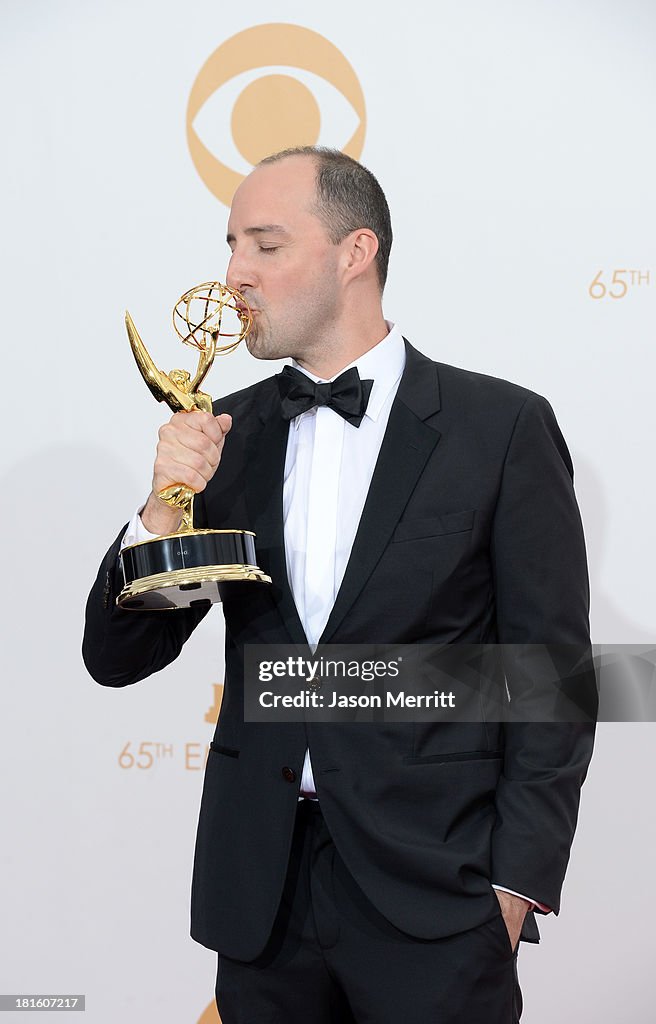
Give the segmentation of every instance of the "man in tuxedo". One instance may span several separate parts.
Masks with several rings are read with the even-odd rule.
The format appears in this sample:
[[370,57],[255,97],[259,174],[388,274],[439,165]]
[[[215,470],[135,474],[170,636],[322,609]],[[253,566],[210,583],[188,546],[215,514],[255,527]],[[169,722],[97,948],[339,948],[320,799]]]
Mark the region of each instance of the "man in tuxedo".
[[[516,965],[518,942],[539,940],[534,912],[556,912],[578,814],[579,793],[592,753],[594,726],[586,723],[494,722],[256,723],[243,721],[244,647],[248,644],[296,644],[299,650],[330,644],[498,644],[511,651],[500,682],[519,706],[535,682],[537,645],[589,647],[587,568],[571,460],[549,403],[539,395],[503,380],[438,363],[419,353],[383,315],[381,301],[392,239],[388,206],[371,172],[337,151],[305,148],[267,157],[238,188],[229,214],[227,283],[241,291],[254,313],[246,345],[257,359],[293,359],[283,372],[214,403],[214,413],[177,413],[160,430],[150,497],[109,549],[88,600],[83,654],[89,671],[101,684],[123,687],[170,664],[206,611],[133,612],[116,609],[120,545],[175,531],[180,516],[157,496],[165,487],[182,482],[195,490],[197,525],[255,530],[259,564],[274,583],[234,585],[225,595],[226,679],[222,708],[207,763],[194,859],[191,936],[218,953],[217,1000],[224,1024],[348,1022],[426,1024],[512,1024],[522,1012]],[[430,285],[418,265],[416,289],[430,318]],[[594,676],[578,674],[580,698],[593,700]]]

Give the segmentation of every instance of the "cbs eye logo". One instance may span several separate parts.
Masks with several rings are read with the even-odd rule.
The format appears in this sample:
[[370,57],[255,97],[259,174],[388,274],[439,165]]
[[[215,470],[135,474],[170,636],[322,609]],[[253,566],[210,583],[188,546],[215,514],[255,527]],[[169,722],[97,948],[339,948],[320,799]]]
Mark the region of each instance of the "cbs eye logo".
[[336,147],[356,159],[360,157],[364,143],[366,116],[363,92],[353,68],[338,48],[323,36],[306,28],[290,24],[264,24],[249,28],[229,38],[214,51],[200,70],[189,96],[186,121],[187,139],[193,162],[203,182],[220,201],[229,206],[236,188],[259,160],[272,153],[293,146],[322,144]]

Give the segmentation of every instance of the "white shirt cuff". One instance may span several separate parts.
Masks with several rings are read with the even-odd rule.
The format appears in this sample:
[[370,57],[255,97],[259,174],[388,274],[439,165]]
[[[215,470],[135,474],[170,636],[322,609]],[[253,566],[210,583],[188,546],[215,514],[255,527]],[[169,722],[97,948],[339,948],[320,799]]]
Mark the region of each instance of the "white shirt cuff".
[[550,913],[552,909],[527,896],[505,887],[492,883],[493,888],[519,897],[531,903],[530,911],[536,907],[546,913]]
[[156,538],[159,535],[151,533],[144,527],[140,514],[145,506],[145,502],[134,514],[127,527],[121,543],[121,550],[131,545]]

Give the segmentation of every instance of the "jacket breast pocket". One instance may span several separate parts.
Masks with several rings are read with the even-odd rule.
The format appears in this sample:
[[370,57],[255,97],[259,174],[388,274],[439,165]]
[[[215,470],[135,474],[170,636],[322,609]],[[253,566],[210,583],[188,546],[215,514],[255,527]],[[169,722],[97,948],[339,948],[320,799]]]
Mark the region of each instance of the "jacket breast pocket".
[[437,764],[448,764],[470,762],[474,761],[477,762],[489,760],[497,761],[502,759],[503,755],[503,751],[491,750],[478,750],[472,751],[430,754],[431,755],[407,755],[403,757],[403,763],[410,765]]
[[475,509],[461,511],[446,513],[435,517],[402,520],[397,526],[392,537],[392,543],[471,531],[474,523]]

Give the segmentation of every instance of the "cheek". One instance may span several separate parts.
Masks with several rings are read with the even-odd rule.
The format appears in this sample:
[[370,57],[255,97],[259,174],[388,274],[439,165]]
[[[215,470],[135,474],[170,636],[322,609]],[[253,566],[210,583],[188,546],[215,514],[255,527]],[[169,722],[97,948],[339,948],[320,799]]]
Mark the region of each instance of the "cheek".
[[314,317],[318,312],[334,305],[337,296],[334,260],[320,259],[307,254],[306,258],[280,262],[262,272],[261,285],[266,309],[280,319],[306,322]]
[[296,276],[290,281],[290,286],[294,287],[299,297],[302,297],[303,301],[310,301],[314,305],[320,304],[324,306],[333,302],[337,297],[338,289],[334,261],[325,260],[309,262],[298,268]]
[[275,275],[271,275],[267,282],[266,295],[267,306],[271,311],[275,310],[280,316],[285,317],[285,312],[294,310],[296,316],[304,309],[314,304],[316,293],[316,282],[313,277],[305,267],[294,266],[278,270]]

